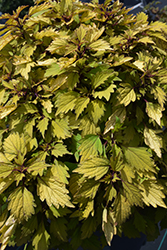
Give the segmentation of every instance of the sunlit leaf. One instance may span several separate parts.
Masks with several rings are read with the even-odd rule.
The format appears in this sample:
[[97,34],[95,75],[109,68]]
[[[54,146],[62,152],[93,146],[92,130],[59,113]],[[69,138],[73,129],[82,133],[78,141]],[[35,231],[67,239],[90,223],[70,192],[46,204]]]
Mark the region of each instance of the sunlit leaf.
[[165,197],[164,193],[162,191],[162,186],[155,183],[157,182],[154,181],[144,181],[140,187],[140,188],[143,192],[142,193],[144,203],[148,206],[151,205],[156,208],[158,206],[160,206],[166,208],[166,206],[163,200]]
[[129,105],[130,102],[134,102],[136,100],[136,96],[135,92],[133,88],[130,84],[126,83],[125,84],[121,84],[121,86],[123,87],[119,88],[118,93],[119,91],[118,99],[120,102],[120,103],[125,105],[125,106]]
[[25,219],[27,221],[30,216],[35,213],[34,207],[36,206],[34,202],[34,198],[31,192],[27,190],[27,188],[26,187],[22,188],[23,187],[19,187],[9,195],[9,202],[8,209],[11,210],[11,213],[14,214],[16,219],[20,222]]
[[150,129],[146,127],[145,126],[144,133],[144,137],[146,145],[148,145],[157,155],[157,156],[161,158],[161,149],[162,145],[161,143],[162,139],[157,135],[156,134],[154,131],[155,130]]
[[160,127],[161,124],[162,110],[162,109],[160,105],[159,104],[155,104],[148,102],[146,102],[146,111],[149,117],[156,121]]
[[33,245],[35,250],[40,250],[38,249],[45,250],[48,248],[50,236],[44,226],[44,225],[43,221],[39,224],[38,229],[33,237],[32,244]]
[[98,155],[98,151],[101,155],[102,153],[102,144],[100,140],[99,136],[93,135],[88,135],[83,139],[82,139],[80,147],[79,145],[80,154],[82,157],[82,161],[86,161],[85,160]]
[[45,176],[38,179],[37,191],[39,196],[41,200],[42,201],[46,200],[46,203],[50,206],[54,205],[57,208],[61,207],[59,206],[66,207],[64,206],[73,207],[72,203],[70,201],[70,197],[67,195],[69,191],[66,188],[64,183],[61,183],[55,179],[51,172],[47,172],[49,173]]
[[98,180],[104,176],[108,171],[109,167],[109,163],[108,159],[104,158],[100,158],[96,157],[82,162],[76,170],[74,170],[74,172],[78,172],[79,174],[83,174],[84,177],[91,178],[95,178],[95,180]]
[[154,164],[151,158],[151,154],[148,152],[147,148],[141,147],[136,147],[138,148],[132,147],[127,147],[129,148],[124,148],[125,152],[125,157],[127,161],[131,166],[137,170],[150,171],[155,171],[154,168]]

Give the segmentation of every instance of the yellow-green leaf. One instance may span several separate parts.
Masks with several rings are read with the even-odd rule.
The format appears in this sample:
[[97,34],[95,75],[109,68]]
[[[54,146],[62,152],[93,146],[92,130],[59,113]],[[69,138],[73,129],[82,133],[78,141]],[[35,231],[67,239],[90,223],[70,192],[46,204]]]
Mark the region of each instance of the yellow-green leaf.
[[52,174],[58,181],[63,183],[68,184],[68,179],[66,179],[70,177],[70,176],[68,172],[68,167],[64,164],[62,162],[58,162],[56,160],[54,166],[53,164],[51,170]]
[[87,106],[90,101],[91,100],[87,97],[81,97],[79,98],[78,98],[75,104],[75,108],[76,118],[77,120],[79,116]]
[[130,167],[137,169],[135,170],[150,171],[155,172],[154,168],[154,164],[151,158],[151,154],[148,152],[147,148],[143,147],[127,147],[129,148],[124,148],[125,155],[126,161],[132,166]]
[[73,110],[76,104],[77,99],[79,96],[79,94],[75,92],[71,92],[73,91],[63,94],[59,95],[57,99],[55,104],[58,109],[57,110],[56,115],[60,114],[61,113],[66,113],[70,110]]
[[41,161],[41,160],[37,158],[35,161],[30,164],[29,164],[25,167],[27,167],[27,172],[31,173],[32,175],[37,176],[39,174],[41,176],[42,176],[45,169],[48,169],[46,168],[52,166],[48,164],[47,164],[43,161]]
[[107,89],[100,91],[93,92],[95,93],[93,94],[95,98],[99,97],[97,98],[101,99],[104,97],[107,101],[109,101],[111,93],[114,93],[114,88],[116,88],[116,85],[115,84],[111,84]]
[[20,154],[23,158],[25,156],[27,152],[26,143],[25,139],[23,135],[19,135],[19,133],[11,133],[4,141],[3,147],[5,154],[6,158],[10,160],[10,161],[14,159],[14,158],[19,156]]
[[73,207],[72,203],[70,201],[70,197],[67,195],[69,191],[66,188],[64,183],[60,183],[57,179],[57,175],[56,178],[55,178],[50,171],[48,171],[46,176],[39,178],[38,177],[37,191],[38,195],[42,201],[46,200],[46,202],[49,207],[53,205],[57,208],[61,207],[59,206],[66,207],[64,206]]
[[119,194],[116,198],[114,202],[114,210],[116,221],[119,225],[123,223],[129,216],[131,212],[131,204],[130,206],[129,202],[126,197],[125,197],[121,194]]
[[102,218],[102,229],[104,232],[105,237],[108,244],[109,245],[111,246],[111,242],[113,238],[113,237],[116,233],[117,232],[115,224],[115,221],[114,214],[109,211],[108,213],[107,208],[104,208]]
[[49,114],[50,112],[51,114],[53,105],[52,102],[50,100],[42,100],[42,104]]
[[12,172],[14,169],[15,165],[10,163],[8,163],[0,162],[0,178],[5,178],[9,176]]
[[127,182],[125,184],[123,181],[123,186],[126,197],[128,200],[130,204],[131,205],[142,206],[142,196],[138,189],[138,187],[133,184],[131,184]]
[[86,111],[88,111],[88,114],[95,124],[97,124],[100,119],[104,114],[106,109],[105,108],[105,103],[102,101],[97,99],[95,100],[94,100],[89,103]]
[[19,222],[23,221],[24,219],[27,220],[35,213],[34,207],[36,206],[34,202],[34,198],[31,192],[27,190],[27,188],[26,187],[22,188],[23,187],[19,187],[13,191],[8,198],[9,200],[8,210],[11,210],[11,213],[14,214],[15,217],[18,221]]
[[0,50],[1,50],[9,43],[15,38],[13,37],[15,36],[11,35],[11,31],[9,31],[5,34],[4,34],[2,38],[4,39],[0,39]]
[[58,75],[59,74],[61,70],[59,65],[56,63],[52,63],[50,67],[46,70],[44,77],[48,77]]
[[100,51],[111,50],[110,45],[108,42],[102,39],[98,39],[98,40],[90,44],[90,48],[96,51]]
[[108,133],[110,130],[114,129],[114,127],[116,123],[116,118],[118,117],[120,121],[120,123],[123,123],[126,117],[126,111],[125,107],[121,107],[123,106],[120,107],[117,109],[115,111],[109,118],[105,125],[104,134]]
[[3,108],[1,105],[0,110],[0,119],[2,119],[7,116],[17,108],[18,107],[14,104],[10,105],[5,105]]
[[52,218],[52,223],[50,225],[50,230],[53,235],[57,238],[62,241],[65,241],[66,243],[67,239],[67,228],[66,223],[67,225],[67,220],[64,218]]
[[52,150],[52,154],[56,157],[59,157],[60,155],[60,157],[64,155],[65,154],[72,154],[67,150],[66,145],[64,145],[61,143],[56,143],[56,144]]
[[56,119],[52,121],[53,132],[55,136],[57,136],[58,139],[64,139],[70,136],[71,136],[70,129],[68,125],[68,121],[65,119]]
[[111,75],[112,77],[115,76],[115,72],[114,74],[112,70],[107,70],[105,71],[104,71],[96,73],[97,74],[93,77],[92,82],[94,89],[95,89],[105,82]]
[[161,106],[159,104],[155,104],[150,102],[146,102],[146,111],[149,117],[156,121],[159,126],[161,126],[162,110]]
[[80,174],[83,174],[84,177],[91,178],[95,178],[95,180],[99,180],[100,179],[108,172],[109,168],[109,160],[107,158],[103,158],[95,157],[94,158],[84,161],[81,163],[80,163],[78,168],[73,171],[74,172],[76,172]]
[[120,102],[120,104],[124,104],[125,106],[129,105],[130,102],[134,102],[136,100],[136,96],[135,92],[133,88],[130,84],[126,83],[122,84],[119,85],[123,86],[119,88],[118,91],[119,92],[118,99]]
[[160,191],[163,189],[161,185],[156,184],[156,182],[155,181],[147,180],[143,182],[142,183],[139,187],[142,191],[143,200],[144,202],[147,206],[151,205],[156,208],[158,206],[162,207],[167,208],[163,200],[165,197],[165,195],[163,191]]
[[2,193],[15,181],[14,176],[12,173],[11,175],[5,178],[0,178],[0,195]]
[[41,133],[44,139],[45,135],[45,131],[46,131],[48,126],[49,120],[48,118],[44,117],[43,119],[38,122],[37,127]]
[[44,250],[48,249],[49,242],[50,236],[46,230],[44,226],[44,225],[43,221],[39,224],[38,229],[33,237],[32,244],[35,250]]
[[81,145],[79,147],[80,155],[82,156],[81,161],[84,161],[90,158],[94,157],[98,155],[98,153],[102,154],[102,144],[100,139],[99,136],[95,135],[87,135],[83,140],[82,138]]
[[161,158],[161,154],[162,140],[154,131],[155,130],[150,129],[146,127],[145,126],[144,133],[144,138],[145,144],[149,146],[157,155],[157,156]]
[[93,217],[94,215],[94,200],[90,200],[92,201],[88,201],[88,203],[87,203],[82,215],[83,218],[88,218],[88,217],[90,214],[90,212]]

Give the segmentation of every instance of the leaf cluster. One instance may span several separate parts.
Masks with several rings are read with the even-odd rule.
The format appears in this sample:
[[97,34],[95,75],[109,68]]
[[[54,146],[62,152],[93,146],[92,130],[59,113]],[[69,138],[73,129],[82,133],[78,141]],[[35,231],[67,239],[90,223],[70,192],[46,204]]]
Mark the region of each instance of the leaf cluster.
[[[28,14],[21,18],[20,13],[26,6],[20,7],[12,14],[5,14],[1,17],[8,20],[1,26],[0,49],[0,241],[3,250],[9,244],[25,245],[25,249],[76,249],[81,246],[85,249],[101,249],[106,243],[110,244],[114,234],[126,233],[128,237],[135,237],[142,231],[151,238],[157,235],[156,224],[160,219],[165,226],[166,206],[167,130],[166,98],[167,92],[167,50],[167,25],[157,21],[149,24],[147,15],[143,13],[133,16],[117,1],[112,4],[107,0],[102,5],[96,2],[86,3],[77,2],[72,0],[50,1],[37,0],[34,6],[29,8]],[[99,236],[95,233],[99,230],[105,232]]]

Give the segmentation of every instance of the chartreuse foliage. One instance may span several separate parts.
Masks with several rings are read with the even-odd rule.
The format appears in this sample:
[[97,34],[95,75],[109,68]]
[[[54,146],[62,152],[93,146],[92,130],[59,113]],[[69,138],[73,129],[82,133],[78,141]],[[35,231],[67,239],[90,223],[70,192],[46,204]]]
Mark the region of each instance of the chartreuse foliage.
[[[148,24],[147,17],[143,12],[136,16],[128,15],[128,11],[117,0],[113,5],[107,0],[102,6],[95,1],[87,4],[71,0],[51,1],[43,1],[37,0],[34,7],[30,7],[28,14],[22,20],[19,16],[24,7],[19,7],[13,15],[5,14],[6,24],[1,26],[0,51],[0,240],[2,250],[9,244],[25,245],[25,250],[69,249],[77,249],[80,245],[85,249],[101,249],[106,243],[110,244],[114,234],[124,234],[130,237],[136,237],[141,231],[147,234],[150,239],[158,234],[156,223],[160,220],[165,227],[166,207],[165,201],[167,184],[166,170],[167,166],[167,117],[166,111],[167,79],[167,25],[159,22]],[[101,239],[95,234],[96,230],[102,230]]]

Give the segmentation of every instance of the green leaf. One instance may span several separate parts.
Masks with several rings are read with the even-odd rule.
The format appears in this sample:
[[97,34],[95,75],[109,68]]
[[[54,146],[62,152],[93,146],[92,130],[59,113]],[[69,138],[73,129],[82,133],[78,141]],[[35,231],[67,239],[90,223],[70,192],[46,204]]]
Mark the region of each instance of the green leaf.
[[160,159],[161,158],[161,154],[162,140],[159,136],[157,136],[155,132],[153,131],[155,130],[150,129],[146,127],[145,126],[144,133],[144,138],[145,144],[149,146],[157,155]]
[[114,210],[116,221],[119,225],[123,223],[129,216],[131,212],[131,207],[128,200],[121,194],[119,194],[116,198],[114,204]]
[[81,229],[82,233],[81,235],[81,239],[89,238],[96,230],[97,226],[96,225],[96,218],[91,216],[89,216],[83,223]]
[[123,106],[120,107],[117,109],[115,111],[109,118],[105,125],[104,134],[108,133],[109,131],[114,129],[116,123],[116,119],[119,118],[121,124],[122,123],[123,123],[126,117],[126,111],[125,107],[121,107]]
[[8,210],[11,210],[11,212],[19,222],[23,221],[24,219],[27,220],[35,213],[34,207],[36,207],[35,203],[34,202],[34,198],[31,192],[27,190],[27,188],[26,187],[22,188],[23,187],[19,187],[13,191],[8,198],[9,200]]
[[56,119],[52,121],[53,132],[55,136],[59,139],[64,139],[71,136],[69,129],[70,131],[70,129],[68,125],[68,123],[67,119]]
[[44,250],[48,249],[49,242],[50,236],[46,230],[44,226],[44,225],[43,221],[39,224],[38,229],[34,236],[33,237],[32,244],[35,250]]
[[101,155],[102,153],[102,144],[100,139],[99,136],[95,135],[87,135],[86,137],[81,140],[81,144],[78,149],[80,152],[81,157],[82,155],[81,160],[81,162],[86,160],[92,157],[94,157],[98,155],[98,151]]
[[141,191],[142,190],[143,201],[147,206],[151,205],[156,208],[158,206],[162,207],[167,208],[163,200],[164,197],[165,199],[165,195],[163,191],[162,193],[163,188],[162,186],[156,183],[157,182],[153,180],[147,180],[143,182],[142,183],[139,187]]
[[146,102],[146,111],[149,117],[156,121],[159,126],[161,126],[162,110],[161,106],[159,104],[155,104],[150,102]]
[[63,143],[56,143],[56,144],[53,148],[51,152],[52,152],[52,153],[55,157],[59,157],[60,155],[60,157],[66,154],[72,154],[67,150],[67,146],[62,144]]
[[58,99],[57,99],[55,104],[58,109],[57,110],[56,115],[60,114],[61,113],[66,113],[70,110],[73,110],[76,104],[77,98],[79,97],[78,93],[74,92],[70,91],[72,92],[65,93],[58,96]]
[[151,158],[151,154],[147,151],[147,148],[141,147],[136,147],[138,148],[132,147],[127,147],[129,148],[124,148],[125,156],[126,160],[131,167],[136,169],[137,170],[146,171],[150,171],[155,172],[154,168],[154,164]]
[[67,238],[68,234],[67,236],[67,228],[66,223],[67,225],[67,220],[64,218],[52,218],[51,221],[52,219],[50,226],[50,232],[57,238],[62,241],[68,242],[66,241],[68,241]]
[[57,208],[61,207],[59,206],[66,207],[64,206],[73,207],[72,203],[70,201],[70,197],[67,195],[69,191],[66,188],[64,183],[60,183],[57,179],[57,175],[55,178],[50,171],[48,171],[46,176],[38,178],[37,191],[38,195],[42,201],[46,200],[46,202],[49,207],[53,205]]
[[126,83],[122,84],[120,84],[122,87],[118,89],[119,95],[118,94],[118,99],[120,102],[120,104],[124,104],[125,106],[129,105],[130,102],[134,102],[136,99],[136,95],[133,88],[130,84]]
[[145,220],[142,215],[138,212],[136,211],[138,210],[135,210],[134,217],[134,224],[136,228],[136,230],[137,228],[139,232],[141,232],[145,233],[145,230],[147,225]]
[[141,123],[143,121],[144,117],[144,113],[140,107],[138,106],[137,105],[136,111],[137,125]]
[[45,137],[45,131],[46,131],[48,126],[49,120],[48,118],[44,117],[43,119],[38,122],[37,127],[38,129],[41,133],[43,137],[44,139]]

